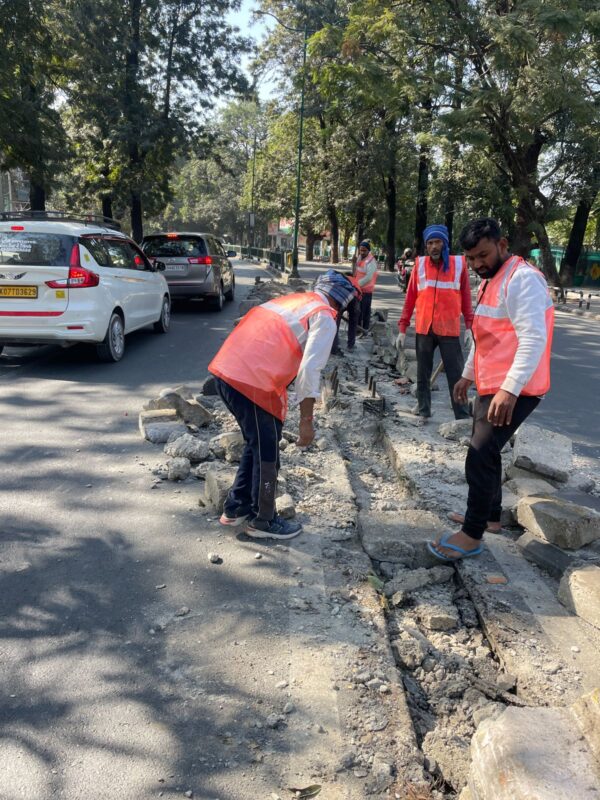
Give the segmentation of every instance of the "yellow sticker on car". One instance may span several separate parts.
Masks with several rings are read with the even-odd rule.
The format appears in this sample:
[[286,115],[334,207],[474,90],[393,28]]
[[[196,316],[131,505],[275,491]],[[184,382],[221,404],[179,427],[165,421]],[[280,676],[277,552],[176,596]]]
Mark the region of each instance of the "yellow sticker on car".
[[57,299],[64,299],[66,295],[64,290],[56,290],[55,295]]

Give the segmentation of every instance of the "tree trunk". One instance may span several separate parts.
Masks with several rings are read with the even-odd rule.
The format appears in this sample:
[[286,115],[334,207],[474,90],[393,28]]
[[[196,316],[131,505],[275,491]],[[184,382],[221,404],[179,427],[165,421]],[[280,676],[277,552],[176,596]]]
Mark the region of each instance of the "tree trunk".
[[388,271],[393,272],[395,265],[396,233],[396,214],[397,206],[396,183],[396,166],[395,163],[390,166],[390,171],[386,183],[385,197],[387,209],[386,251],[386,257],[385,264]]
[[365,233],[365,209],[364,202],[361,201],[358,206],[356,212],[356,246],[352,261],[353,267],[356,262],[357,258],[358,247],[361,241],[363,241]]
[[345,227],[343,231],[342,257],[344,260],[348,260],[349,250],[349,241],[351,236],[351,232],[349,228]]
[[557,268],[555,263],[546,229],[544,223],[538,223],[536,227],[536,232],[538,240],[540,252],[541,252],[542,270],[548,281],[550,286],[560,286],[560,280]]
[[445,206],[444,223],[448,231],[449,247],[451,253],[453,250],[453,233],[454,209],[454,196],[448,191],[445,198]]
[[143,237],[142,205],[142,201],[140,193],[132,190],[131,195],[131,221],[132,237],[136,242],[140,243]]
[[572,286],[576,271],[576,266],[580,256],[591,209],[594,203],[600,187],[600,167],[595,167],[593,171],[592,183],[590,189],[581,198],[577,207],[561,267],[560,278],[563,286]]
[[520,197],[515,216],[515,231],[514,238],[511,244],[511,250],[516,254],[526,259],[529,257],[532,246],[532,235],[536,220],[536,214],[532,199],[526,187],[521,186],[519,190]]
[[331,261],[334,265],[339,263],[339,224],[336,206],[334,202],[330,202],[328,206],[328,217],[330,225],[331,239]]
[[424,250],[423,235],[427,223],[428,203],[429,163],[429,148],[425,145],[421,145],[420,150],[418,169],[417,194],[417,198],[415,216],[415,223],[413,247],[415,254],[423,254]]
[[308,230],[306,233],[306,261],[314,261],[314,246],[317,238],[313,230]]
[[112,195],[102,195],[101,201],[102,203],[102,216],[113,219]]
[[32,211],[46,211],[46,194],[44,186],[42,183],[37,181],[34,177],[30,177],[30,189],[29,193],[30,203],[30,207]]

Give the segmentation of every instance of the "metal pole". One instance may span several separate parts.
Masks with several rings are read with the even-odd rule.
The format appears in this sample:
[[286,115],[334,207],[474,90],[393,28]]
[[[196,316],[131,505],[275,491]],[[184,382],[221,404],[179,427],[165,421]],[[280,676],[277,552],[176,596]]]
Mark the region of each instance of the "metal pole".
[[307,28],[304,29],[303,48],[302,75],[300,112],[299,123],[298,158],[295,210],[295,216],[293,240],[291,277],[295,278],[299,278],[298,265],[298,244],[300,212],[301,175],[302,159],[303,129],[304,102],[305,90],[305,73],[307,46],[308,32]]
[[256,158],[257,136],[256,130],[254,134],[253,153],[252,178],[251,191],[251,247],[255,247],[255,210],[254,206],[255,194],[255,174]]

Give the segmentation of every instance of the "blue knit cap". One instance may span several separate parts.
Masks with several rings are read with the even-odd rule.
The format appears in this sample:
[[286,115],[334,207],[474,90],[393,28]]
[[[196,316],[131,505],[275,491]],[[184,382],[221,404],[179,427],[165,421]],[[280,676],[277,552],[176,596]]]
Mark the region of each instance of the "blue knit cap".
[[330,268],[316,280],[314,288],[319,291],[335,300],[340,306],[342,310],[346,308],[355,295],[355,288],[349,280],[342,274]]
[[449,235],[447,227],[444,225],[438,225],[434,224],[426,227],[423,234],[425,245],[429,239],[439,238],[444,242],[442,250],[443,271],[446,272],[449,268]]

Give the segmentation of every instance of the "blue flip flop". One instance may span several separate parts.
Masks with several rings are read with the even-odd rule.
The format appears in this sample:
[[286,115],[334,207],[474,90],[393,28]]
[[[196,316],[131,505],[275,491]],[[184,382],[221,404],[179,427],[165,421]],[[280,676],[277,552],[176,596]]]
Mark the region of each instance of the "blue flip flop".
[[439,552],[435,547],[433,542],[428,542],[427,546],[430,553],[435,556],[438,560],[448,563],[452,563],[466,558],[476,556],[482,553],[484,549],[482,545],[472,550],[466,550],[456,545],[449,543],[449,538],[454,534],[451,532],[442,537],[438,546],[446,548],[455,551],[461,555],[454,557],[448,557]]

